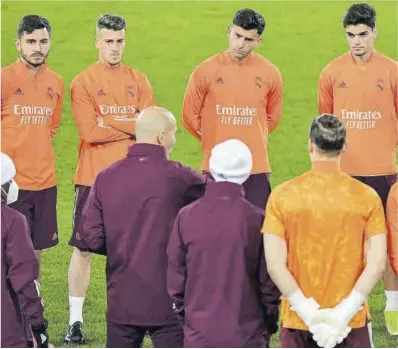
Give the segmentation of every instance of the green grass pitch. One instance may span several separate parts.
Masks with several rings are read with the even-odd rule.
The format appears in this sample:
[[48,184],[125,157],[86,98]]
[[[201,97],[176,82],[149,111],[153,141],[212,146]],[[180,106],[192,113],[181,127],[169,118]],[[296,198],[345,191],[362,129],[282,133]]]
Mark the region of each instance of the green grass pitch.
[[[94,45],[95,22],[100,14],[115,13],[125,17],[128,24],[124,61],[146,73],[154,88],[159,104],[168,108],[180,119],[182,99],[188,78],[193,68],[206,58],[225,49],[227,45],[227,28],[235,11],[243,7],[250,7],[264,14],[267,25],[259,51],[279,67],[283,75],[285,87],[285,101],[282,121],[277,130],[271,135],[269,148],[271,165],[273,169],[272,182],[274,186],[306,171],[309,167],[306,145],[309,123],[316,114],[317,79],[321,70],[330,60],[348,50],[341,24],[343,13],[353,2],[342,1],[216,2],[133,2],[104,1],[100,2],[42,1],[13,2],[2,1],[2,66],[12,63],[17,56],[14,44],[17,25],[24,14],[39,14],[48,18],[53,26],[53,45],[48,61],[50,66],[65,78],[66,92],[63,119],[54,142],[57,156],[58,212],[60,243],[57,247],[45,252],[42,261],[42,292],[45,302],[51,340],[56,346],[61,346],[68,325],[68,298],[67,275],[71,249],[67,244],[71,233],[74,191],[72,181],[77,159],[78,134],[71,113],[69,98],[69,85],[74,76],[98,58]],[[106,291],[103,258],[96,256],[92,265],[92,276],[84,311],[84,325],[89,347],[104,347],[106,342]],[[397,2],[372,1],[378,13],[377,21],[379,33],[376,43],[376,49],[397,60]],[[383,288],[380,284],[370,298],[375,343],[376,347],[397,347],[396,338],[387,336],[383,321],[384,299]],[[180,126],[173,158],[198,169],[201,157],[200,144]],[[279,347],[279,339],[276,335],[271,345]],[[146,340],[145,345],[150,346],[150,342]]]

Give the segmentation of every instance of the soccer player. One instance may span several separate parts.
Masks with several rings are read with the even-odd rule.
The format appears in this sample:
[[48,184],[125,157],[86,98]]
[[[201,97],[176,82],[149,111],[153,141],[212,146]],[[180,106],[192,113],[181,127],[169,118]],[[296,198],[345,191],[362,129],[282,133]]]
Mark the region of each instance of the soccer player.
[[101,15],[97,22],[95,43],[99,53],[99,60],[85,69],[71,83],[71,98],[72,110],[80,136],[80,140],[77,171],[74,178],[75,188],[75,196],[73,232],[69,245],[74,246],[69,269],[69,297],[70,309],[69,328],[65,341],[69,343],[83,343],[85,338],[82,330],[83,316],[83,305],[90,277],[91,254],[84,250],[81,243],[79,225],[81,212],[97,174],[103,169],[126,156],[128,147],[135,141],[135,118],[137,113],[148,106],[156,104],[152,88],[145,75],[121,62],[122,57],[125,46],[126,22],[120,15]]
[[201,167],[205,172],[209,172],[209,161],[211,150],[216,144],[229,139],[237,139],[247,144],[253,155],[253,166],[251,175],[243,185],[246,197],[250,201],[264,210],[270,191],[269,175],[271,171],[268,158],[268,134],[275,130],[280,120],[283,101],[283,84],[281,75],[277,67],[265,58],[253,51],[261,42],[265,24],[263,17],[258,13],[250,9],[241,9],[234,15],[233,22],[228,31],[229,47],[226,51],[218,54],[208,59],[196,67],[191,76],[185,93],[182,118],[184,125],[190,133],[201,141],[204,156]]
[[[377,35],[375,10],[369,4],[355,4],[350,7],[344,17],[343,24],[350,51],[334,60],[324,68],[320,76],[318,98],[319,113],[330,113],[338,116],[347,128],[347,151],[343,154],[341,166],[342,170],[376,190],[385,206],[390,188],[397,178],[396,155],[398,116],[398,63],[374,50],[374,42]],[[398,281],[388,263],[384,279],[387,301],[387,305],[385,312],[386,325],[389,332],[398,332]],[[392,308],[388,306],[395,304]]]
[[168,258],[167,286],[169,294],[173,300],[175,312],[185,321],[184,336],[184,347],[268,347],[271,334],[278,332],[278,322],[280,293],[267,273],[260,231],[264,220],[264,211],[249,202],[245,199],[242,185],[250,175],[252,166],[252,156],[248,147],[238,140],[232,139],[216,145],[212,150],[209,163],[210,173],[216,182],[209,182],[204,197],[181,210],[176,220],[167,250]]
[[[281,347],[316,347],[315,340],[319,346],[332,347],[339,343],[341,347],[371,347],[370,326],[368,322],[366,298],[377,284],[382,276],[386,261],[386,229],[382,203],[376,192],[368,186],[354,179],[340,169],[340,159],[345,146],[346,132],[345,127],[336,116],[326,114],[314,119],[310,129],[309,152],[312,163],[312,170],[277,187],[270,196],[267,206],[263,229],[265,252],[269,274],[283,294],[282,311]],[[326,326],[327,331],[311,328],[321,317],[325,317],[321,324]],[[330,309],[323,315],[318,309]],[[364,253],[365,240],[369,248]],[[313,339],[309,329],[314,333]]]
[[40,265],[41,250],[58,245],[58,234],[56,208],[57,194],[55,171],[55,154],[52,146],[52,142],[61,119],[64,91],[62,78],[48,67],[45,62],[51,48],[51,26],[47,19],[36,15],[24,16],[18,26],[16,46],[20,56],[17,61],[2,69],[1,86],[1,141],[2,151],[7,154],[14,160],[16,168],[16,180],[20,188],[18,201],[10,206],[22,213],[27,219],[30,226],[30,233],[35,251]]
[[26,218],[20,213],[8,206],[18,200],[18,186],[14,179],[16,171],[13,161],[5,154],[1,152],[1,270],[1,348],[29,347],[25,335],[22,315],[26,318],[30,325],[36,347],[48,347],[48,337],[46,327],[46,322],[43,316],[43,306],[39,295],[37,281],[39,274],[39,265],[34,251]]
[[204,177],[177,163],[168,160],[168,155],[171,151],[175,142],[176,122],[174,116],[164,108],[150,107],[140,113],[136,121],[136,133],[137,143],[129,148],[127,157],[104,170],[97,176],[86,205],[83,211],[81,237],[83,244],[90,250],[107,256],[107,275],[108,297],[107,322],[107,347],[127,348],[132,347],[141,347],[145,335],[148,331],[155,347],[183,347],[183,328],[172,309],[172,303],[167,293],[166,282],[167,261],[166,250],[172,225],[179,210],[185,205],[203,195],[206,181]]

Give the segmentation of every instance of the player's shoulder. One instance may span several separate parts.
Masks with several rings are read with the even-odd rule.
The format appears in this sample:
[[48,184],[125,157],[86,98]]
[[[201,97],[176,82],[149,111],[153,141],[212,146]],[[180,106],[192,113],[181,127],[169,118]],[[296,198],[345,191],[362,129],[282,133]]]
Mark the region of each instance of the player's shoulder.
[[16,73],[15,68],[17,63],[15,62],[13,62],[1,68],[1,71],[2,77],[7,76],[14,74]]
[[135,79],[139,81],[141,80],[145,80],[147,79],[147,75],[138,68],[137,67],[133,67],[124,63],[121,63],[121,69],[122,69],[124,74],[130,75],[134,77]]
[[54,70],[47,66],[46,71],[46,73],[47,77],[53,80],[58,82],[63,83],[63,77],[58,73]]
[[266,69],[270,71],[279,72],[279,69],[276,64],[275,64],[269,59],[260,54],[255,52],[254,54],[253,52],[253,60],[255,64],[264,69]]
[[85,68],[74,77],[71,83],[71,87],[81,84],[85,84],[92,79],[92,77],[97,75],[98,71],[98,62],[94,62]]
[[271,195],[274,197],[280,197],[284,196],[289,195],[293,192],[294,192],[294,189],[302,185],[307,179],[309,172],[307,172],[303,174],[291,179],[284,182],[278,185],[272,190]]
[[352,62],[351,52],[347,52],[335,58],[326,65],[322,70],[322,74],[327,74],[332,75],[336,73],[343,67],[348,64]]
[[119,172],[121,168],[123,168],[127,160],[127,157],[125,157],[119,160],[118,160],[102,170],[98,173],[97,178],[101,178],[101,180],[105,179],[110,178],[114,180],[114,176]]
[[194,73],[204,75],[211,74],[215,71],[219,69],[220,66],[226,63],[227,63],[226,56],[224,52],[220,53],[218,53],[209,57],[203,61],[198,64],[194,69]]
[[391,58],[377,51],[375,51],[375,55],[379,63],[383,65],[384,66],[394,69],[397,69],[398,66],[398,62]]
[[356,198],[361,198],[361,202],[368,204],[375,205],[381,203],[380,197],[376,190],[364,183],[354,178],[349,175],[344,173],[345,177],[345,183],[342,182],[340,187],[345,189],[348,192],[352,193],[352,196]]
[[187,179],[189,181],[195,180],[197,181],[201,181],[205,182],[205,177],[201,174],[195,170],[188,166],[184,165],[181,163],[177,161],[173,161],[167,160],[167,166],[170,170],[173,177],[176,176]]
[[206,202],[206,198],[204,197],[200,197],[200,198],[190,203],[182,208],[179,212],[178,216],[181,223],[181,224],[188,223],[186,224],[191,224],[192,220],[192,218],[195,213],[202,212],[203,208],[208,206]]

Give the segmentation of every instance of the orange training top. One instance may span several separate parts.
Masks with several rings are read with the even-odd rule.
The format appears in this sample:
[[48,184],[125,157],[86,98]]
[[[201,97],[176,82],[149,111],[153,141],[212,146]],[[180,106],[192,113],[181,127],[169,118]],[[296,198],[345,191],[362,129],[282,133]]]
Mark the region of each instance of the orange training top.
[[[74,179],[75,184],[90,186],[94,183],[95,178],[100,171],[127,155],[127,149],[133,143],[135,127],[135,119],[137,114],[146,107],[156,105],[155,97],[151,86],[145,75],[134,69],[122,63],[114,67],[109,67],[102,63],[96,62],[84,70],[71,82],[71,97],[72,109],[78,129],[80,137],[78,164]],[[104,125],[100,127],[96,116],[102,116]]]
[[388,252],[391,265],[395,273],[398,275],[398,182],[396,182],[391,188],[390,192],[388,197],[386,210],[387,216],[388,243]]
[[37,74],[33,74],[25,64],[19,61],[2,68],[1,87],[1,143],[2,151],[10,156],[15,164],[17,173],[15,179],[21,189],[34,191],[46,189],[56,185],[55,166],[55,155],[52,145],[52,141],[61,120],[64,92],[63,79],[45,64],[41,66]]
[[[313,297],[322,308],[332,308],[349,295],[365,267],[364,245],[365,240],[378,234],[386,232],[385,219],[381,199],[373,189],[339,170],[336,163],[322,161],[314,162],[312,170],[277,187],[271,194],[267,204],[265,221],[262,230],[263,234],[272,234],[287,240],[287,266],[306,297]],[[290,303],[283,297],[281,314],[283,327],[294,329],[308,330],[305,324],[295,312],[290,309]],[[354,328],[364,327],[368,309],[367,305],[356,314],[348,326]]]
[[274,130],[280,121],[283,101],[283,84],[281,75],[277,67],[260,55],[252,53],[244,63],[240,64],[227,52],[223,52],[208,59],[195,68],[190,78],[185,94],[182,121],[189,132],[202,141],[202,147],[204,156],[201,168],[205,170],[209,170],[209,160],[212,148],[217,144],[229,139],[238,139],[245,143],[250,149],[253,155],[253,164],[252,173],[266,173],[271,171],[268,156],[268,134]]
[[333,61],[324,68],[320,76],[318,96],[318,103],[319,113],[332,113],[339,117],[347,127],[347,151],[343,154],[341,166],[343,171],[351,175],[367,176],[372,175],[384,175],[396,173],[396,146],[398,139],[397,133],[398,121],[398,63],[374,50],[372,54],[364,64],[357,64],[350,53],[346,53]]

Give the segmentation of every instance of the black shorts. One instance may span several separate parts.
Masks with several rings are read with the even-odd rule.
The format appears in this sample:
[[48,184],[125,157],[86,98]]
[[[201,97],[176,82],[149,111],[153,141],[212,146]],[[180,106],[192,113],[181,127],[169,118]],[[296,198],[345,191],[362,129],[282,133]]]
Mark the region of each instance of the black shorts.
[[35,250],[43,250],[57,245],[59,241],[58,237],[57,214],[57,187],[54,186],[49,188],[37,191],[25,190],[19,189],[18,200],[10,206],[24,215],[29,223],[31,236],[33,244]]
[[74,203],[72,229],[73,229],[71,238],[69,242],[70,246],[76,247],[83,251],[87,251],[82,244],[81,239],[79,233],[79,228],[81,220],[82,212],[85,204],[88,198],[91,187],[87,186],[79,185],[75,185],[75,199]]
[[397,173],[392,175],[374,176],[354,176],[352,177],[371,187],[377,192],[381,199],[383,204],[384,210],[386,210],[386,205],[389,192],[392,186],[397,180]]

